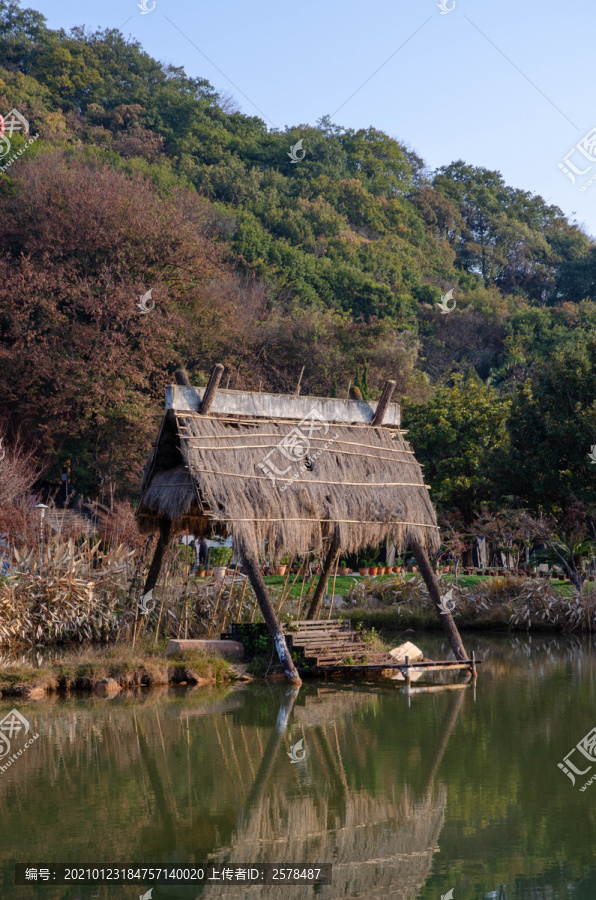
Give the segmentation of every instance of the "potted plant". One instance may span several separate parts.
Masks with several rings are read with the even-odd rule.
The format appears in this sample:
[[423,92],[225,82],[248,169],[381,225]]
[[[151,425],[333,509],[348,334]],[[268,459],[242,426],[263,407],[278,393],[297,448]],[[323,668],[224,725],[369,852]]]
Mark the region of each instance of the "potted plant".
[[203,565],[199,565],[198,572],[198,577],[205,577],[205,566]]
[[369,574],[368,560],[363,559],[359,561],[359,566],[358,570],[360,575],[364,576]]
[[376,576],[378,573],[378,566],[374,565],[369,561],[368,565],[369,567],[369,574],[372,576]]
[[338,571],[339,576],[344,576],[348,574],[349,571],[347,567],[346,562],[345,560],[340,560]]

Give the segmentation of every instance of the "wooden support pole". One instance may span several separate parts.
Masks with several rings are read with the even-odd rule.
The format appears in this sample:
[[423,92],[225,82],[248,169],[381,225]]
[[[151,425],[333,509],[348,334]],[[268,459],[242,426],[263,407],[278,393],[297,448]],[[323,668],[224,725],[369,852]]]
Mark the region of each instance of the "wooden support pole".
[[299,377],[297,386],[296,391],[296,396],[300,394],[301,383],[303,375],[305,368],[305,366],[303,366]]
[[[171,530],[171,520],[164,518],[159,518],[159,537],[146,581],[144,587],[142,597],[154,589],[159,575],[163,560],[164,553],[169,541]],[[133,650],[135,645],[140,612],[139,611],[139,604],[137,604],[133,636]]]
[[267,592],[257,559],[250,554],[245,552],[243,556],[243,565],[246,570],[257,599],[262,615],[274,642],[282,668],[289,682],[297,685],[301,684],[301,680],[287,647],[286,640]]
[[410,688],[411,684],[411,674],[409,666],[409,656],[405,655],[405,665],[404,676],[406,687]]
[[334,563],[336,563],[340,552],[339,541],[335,535],[331,542],[323,568],[323,570],[318,581],[306,619],[311,620],[316,619],[319,615],[328,581],[330,571]]
[[385,414],[397,383],[393,380],[388,380],[385,384],[383,390],[380,400],[379,400],[375,414],[371,423],[371,427],[379,427],[382,425]]
[[212,372],[204,394],[201,405],[198,414],[207,415],[211,407],[218,387],[224,372],[224,366],[218,363],[214,368]]
[[475,680],[477,677],[477,672],[475,658],[475,651],[472,651],[471,658],[471,670],[472,678]]
[[169,541],[171,529],[171,520],[160,517],[159,524],[159,537],[148,575],[144,586],[143,595],[144,596],[155,587],[161,567],[165,550]]
[[450,612],[446,612],[441,602],[441,592],[434,572],[431,567],[427,556],[421,544],[416,542],[411,544],[411,548],[432,600],[456,658],[461,661],[467,660],[467,655],[457,627]]
[[177,385],[182,386],[191,387],[191,383],[186,369],[182,368],[175,372],[175,381]]

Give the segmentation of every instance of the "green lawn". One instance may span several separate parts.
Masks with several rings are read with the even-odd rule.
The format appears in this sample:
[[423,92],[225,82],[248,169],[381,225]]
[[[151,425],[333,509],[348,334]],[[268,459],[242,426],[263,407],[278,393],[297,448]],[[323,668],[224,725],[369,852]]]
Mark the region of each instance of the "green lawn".
[[[392,575],[358,577],[346,576],[337,576],[335,580],[335,587],[332,576],[329,580],[327,591],[331,593],[334,587],[334,593],[345,596],[353,585],[359,582],[387,583],[394,580],[399,576]],[[458,584],[469,589],[489,581],[486,576],[468,575],[458,576]],[[274,588],[273,594],[278,594],[281,590],[287,576],[268,576],[263,579],[267,585]],[[293,598],[299,598],[302,584],[302,575],[294,582],[295,576],[291,574],[288,583],[290,594]],[[564,590],[569,590],[570,583],[560,580],[552,583],[555,589]],[[455,577],[451,574],[442,576],[443,583],[453,583]],[[303,597],[312,582],[312,576],[304,586]],[[408,580],[416,576],[407,574]]]

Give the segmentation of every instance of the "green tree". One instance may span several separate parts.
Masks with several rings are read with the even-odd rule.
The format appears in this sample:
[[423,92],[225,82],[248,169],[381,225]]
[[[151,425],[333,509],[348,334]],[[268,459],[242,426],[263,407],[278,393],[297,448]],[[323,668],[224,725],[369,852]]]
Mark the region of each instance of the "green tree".
[[453,376],[452,383],[438,388],[428,403],[407,402],[404,406],[404,425],[417,458],[425,466],[424,475],[431,488],[431,497],[448,510],[457,510],[463,518],[464,525],[468,527],[481,506],[498,495],[499,487],[493,480],[491,465],[493,457],[508,444],[506,425],[510,403],[493,389],[482,384],[476,377],[459,375]]
[[502,473],[504,492],[514,494],[531,509],[560,517],[576,502],[583,502],[590,507],[596,505],[596,466],[589,455],[596,442],[596,338],[592,336],[588,341],[555,350],[549,358],[537,364],[532,375],[519,389],[513,400],[509,423],[510,445],[504,460]]

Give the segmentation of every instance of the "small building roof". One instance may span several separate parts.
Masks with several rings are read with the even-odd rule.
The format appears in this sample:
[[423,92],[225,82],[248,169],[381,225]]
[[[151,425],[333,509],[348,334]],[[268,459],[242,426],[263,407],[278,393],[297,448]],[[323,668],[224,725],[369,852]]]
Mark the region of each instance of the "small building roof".
[[439,545],[435,513],[419,465],[400,428],[399,404],[388,404],[381,426],[372,424],[378,404],[371,402],[218,390],[207,415],[200,414],[204,389],[172,385],[166,389],[166,413],[145,469],[137,515],[141,531],[154,531],[160,519],[170,519],[175,531],[188,529],[203,536],[233,535],[235,550],[263,551],[265,544],[271,557],[321,552],[324,541],[335,533],[343,553],[355,552],[388,539],[400,548],[413,539],[432,551]]

